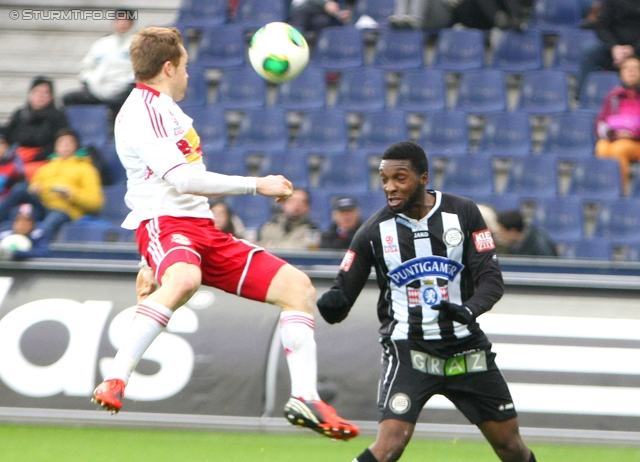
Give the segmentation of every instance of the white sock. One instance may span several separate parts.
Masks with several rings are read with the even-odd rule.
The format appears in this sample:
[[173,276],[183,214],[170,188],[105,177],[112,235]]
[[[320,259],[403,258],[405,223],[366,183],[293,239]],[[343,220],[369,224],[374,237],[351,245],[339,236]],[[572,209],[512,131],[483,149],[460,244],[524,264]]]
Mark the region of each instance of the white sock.
[[314,337],[314,320],[312,315],[298,311],[283,311],[280,316],[280,330],[282,343],[285,350],[291,379],[291,395],[308,401],[320,400],[317,390],[317,368],[316,345]]
[[110,374],[104,380],[119,378],[127,383],[131,374],[135,368],[145,352],[158,335],[165,329],[173,312],[172,310],[156,302],[150,301],[143,301],[137,308],[136,313],[128,332],[126,339],[119,349],[114,359]]

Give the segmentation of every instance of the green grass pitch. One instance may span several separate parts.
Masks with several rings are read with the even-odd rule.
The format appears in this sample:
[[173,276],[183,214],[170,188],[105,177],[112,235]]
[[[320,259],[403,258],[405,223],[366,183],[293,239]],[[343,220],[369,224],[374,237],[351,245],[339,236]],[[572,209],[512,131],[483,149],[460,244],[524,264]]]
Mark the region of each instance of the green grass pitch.
[[[167,462],[211,462],[350,462],[367,446],[373,441],[373,437],[360,437],[348,442],[334,442],[313,433],[301,430],[299,434],[233,433],[196,431],[28,426],[0,425],[0,459],[4,462],[146,462],[150,461]],[[498,460],[487,443],[453,440],[413,439],[402,458],[402,462],[494,462]],[[546,444],[530,443],[539,462],[627,462],[640,461],[640,447],[628,447]]]

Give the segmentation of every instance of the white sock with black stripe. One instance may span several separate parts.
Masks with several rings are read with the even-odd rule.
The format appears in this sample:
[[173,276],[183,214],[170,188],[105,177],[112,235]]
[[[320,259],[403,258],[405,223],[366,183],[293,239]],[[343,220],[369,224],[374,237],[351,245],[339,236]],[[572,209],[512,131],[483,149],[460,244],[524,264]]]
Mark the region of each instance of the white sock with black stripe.
[[173,311],[159,303],[148,300],[145,300],[137,307],[136,314],[130,326],[126,336],[115,357],[109,373],[104,380],[119,378],[127,383],[131,374],[135,368],[145,352],[158,335],[164,330],[172,315]]
[[317,368],[316,345],[314,337],[314,320],[312,315],[299,311],[283,311],[280,316],[280,331],[282,344],[285,350],[291,379],[291,396],[302,398],[306,401],[320,400],[317,390]]

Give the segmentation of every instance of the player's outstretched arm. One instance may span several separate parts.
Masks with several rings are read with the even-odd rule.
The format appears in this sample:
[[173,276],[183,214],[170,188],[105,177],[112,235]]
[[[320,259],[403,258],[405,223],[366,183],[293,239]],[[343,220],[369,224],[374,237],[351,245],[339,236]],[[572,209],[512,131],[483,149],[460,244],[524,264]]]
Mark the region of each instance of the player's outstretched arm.
[[256,178],[256,191],[257,193],[265,196],[278,197],[278,202],[287,198],[293,193],[293,186],[291,182],[281,175],[268,175],[268,176]]

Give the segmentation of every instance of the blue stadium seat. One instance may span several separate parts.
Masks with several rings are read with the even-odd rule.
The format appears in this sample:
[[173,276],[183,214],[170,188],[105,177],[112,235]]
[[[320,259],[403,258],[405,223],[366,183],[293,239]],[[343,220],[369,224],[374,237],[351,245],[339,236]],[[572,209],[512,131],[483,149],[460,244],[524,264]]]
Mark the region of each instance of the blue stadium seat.
[[446,110],[447,101],[447,91],[444,71],[433,69],[423,68],[406,70],[401,73],[401,79],[398,87],[396,108],[404,110],[408,112],[420,112]]
[[110,185],[119,184],[125,184],[127,180],[126,172],[117,154],[115,144],[109,143],[100,148],[101,157],[107,168],[109,173]]
[[611,248],[612,257],[619,261],[640,261],[640,242],[633,242],[633,240],[624,240],[619,242],[614,239],[612,240],[598,240],[601,242],[608,242]]
[[549,158],[541,156],[528,156],[520,158],[513,158],[511,164],[507,179],[507,183],[504,192],[510,194],[516,194],[520,195],[522,199],[532,199],[536,200],[554,197],[557,195],[558,187],[558,173],[555,158]]
[[466,155],[469,151],[469,134],[466,114],[460,111],[446,111],[426,113],[423,120],[417,141],[425,150],[429,156],[459,156]]
[[65,114],[71,127],[79,136],[81,146],[87,146],[92,145],[100,147],[106,144],[109,136],[108,121],[108,109],[106,105],[72,105],[65,107]]
[[611,243],[606,239],[594,239],[582,238],[584,239],[568,240],[558,242],[560,251],[559,255],[561,258],[574,259],[610,260],[612,258]]
[[601,202],[594,233],[594,237],[605,238],[616,241],[620,244],[636,244],[640,243],[640,238],[638,234],[638,229],[640,229],[640,199],[636,198],[622,198]]
[[208,171],[230,175],[234,175],[247,176],[249,172],[246,160],[247,154],[245,150],[236,148],[226,148],[221,150],[211,149],[205,144],[203,148],[204,155],[203,160]]
[[482,155],[465,155],[461,156],[448,158],[443,175],[441,189],[446,192],[467,197],[474,199],[477,197],[485,197],[493,193],[493,170],[491,157]]
[[316,66],[330,70],[339,70],[362,67],[364,63],[364,44],[362,32],[354,27],[346,26],[334,26],[324,28],[319,32],[314,51],[311,56],[311,63]]
[[307,66],[305,70],[296,78],[278,85],[276,105],[288,111],[303,111],[322,108],[326,106],[327,95],[326,86],[326,71],[312,66]]
[[223,68],[235,66],[240,66],[245,64],[245,55],[246,51],[245,40],[245,33],[242,27],[236,24],[227,24],[208,28],[203,29],[198,47],[196,63],[204,68]]
[[286,119],[286,114],[284,110],[276,107],[268,107],[266,108],[258,108],[245,111],[234,141],[234,147],[247,150],[266,151],[282,150],[286,148],[289,140],[288,127]]
[[201,107],[207,105],[208,101],[208,85],[205,77],[205,73],[204,69],[196,64],[188,64],[188,70],[189,78],[185,95],[183,99],[178,104],[183,109],[194,107]]
[[384,152],[391,145],[400,141],[404,141],[409,139],[409,131],[406,119],[406,112],[396,109],[388,109],[386,110],[372,111],[364,113],[360,130],[360,134],[356,144],[356,148],[361,149],[366,149],[373,151]]
[[258,229],[265,223],[270,220],[272,215],[273,199],[260,195],[246,195],[227,196],[225,200],[237,216],[239,216],[246,228],[254,229]]
[[581,9],[580,0],[535,0],[533,6],[531,18],[529,24],[529,28],[539,30],[545,33],[557,33],[565,29],[578,29],[581,19]]
[[365,191],[369,189],[370,184],[369,153],[364,151],[350,151],[341,156],[326,156],[322,163],[319,173],[317,188],[341,188],[346,195],[348,191]]
[[482,204],[491,206],[498,212],[515,209],[518,210],[521,208],[519,195],[515,194],[500,194],[492,193],[485,195],[475,195],[474,199],[477,204]]
[[181,0],[176,25],[180,30],[192,28],[200,29],[204,27],[226,23],[228,19],[228,4],[227,0]]
[[507,30],[501,37],[499,42],[495,46],[491,66],[496,69],[511,73],[520,73],[528,71],[541,69],[543,64],[543,39],[540,31],[534,30],[521,31]]
[[[54,241],[64,243],[102,243],[112,241],[119,241],[119,231],[116,227],[117,225],[110,225],[107,221],[91,219],[87,220],[80,219],[75,221],[69,222],[62,225],[55,236]],[[109,230],[113,230],[112,232],[108,234]]]
[[189,109],[188,114],[193,120],[193,126],[200,137],[202,144],[207,144],[210,149],[221,149],[227,146],[228,142],[228,136],[224,111],[219,106],[208,106],[204,107],[196,107]]
[[309,185],[308,169],[306,155],[304,157],[297,152],[288,151],[278,152],[264,153],[262,162],[258,174],[259,176],[274,175],[282,175],[292,182],[295,188],[307,189]]
[[242,0],[239,3],[233,22],[239,23],[247,30],[252,30],[257,29],[271,22],[286,22],[287,10],[288,1],[282,0]]
[[375,46],[372,65],[386,70],[401,71],[416,68],[424,66],[425,35],[423,31],[417,30],[383,29],[379,33]]
[[532,136],[530,124],[529,115],[522,112],[515,111],[513,112],[500,112],[488,114],[486,116],[477,152],[491,155],[509,157],[530,155],[532,151]]
[[581,199],[576,197],[565,197],[557,198],[556,197],[548,199],[536,201],[535,210],[533,216],[533,224],[544,231],[554,242],[579,239],[583,237],[584,233],[584,224],[583,207]]
[[546,127],[545,139],[542,146],[541,152],[544,154],[553,154],[558,157],[563,158],[587,158],[593,156],[595,143],[594,134],[594,117],[588,114],[566,113],[560,113],[552,115]]
[[323,152],[343,152],[348,148],[349,136],[346,115],[345,111],[332,107],[304,112],[303,117],[298,133],[295,144],[296,148],[311,149],[317,150]]
[[216,104],[228,110],[241,110],[264,107],[266,102],[266,81],[257,74],[251,66],[242,66],[241,67],[227,68],[224,70],[219,84],[217,100]]
[[335,106],[350,112],[361,112],[382,109],[386,106],[386,85],[384,71],[380,69],[368,67],[347,69],[342,72],[338,86]]
[[551,68],[574,74],[578,74],[580,60],[585,47],[593,42],[598,40],[593,30],[587,29],[566,29],[558,32],[558,36],[554,48],[554,56]]
[[355,4],[354,18],[356,22],[363,16],[368,16],[378,23],[378,27],[384,27],[388,22],[388,17],[392,15],[394,11],[394,0],[358,0]]
[[97,215],[97,217],[108,222],[120,225],[131,210],[130,210],[125,203],[124,198],[127,191],[127,184],[116,184],[114,185],[103,187],[104,201],[103,207]]
[[608,199],[615,199],[621,197],[623,193],[622,189],[620,167],[618,161],[614,159],[605,159],[593,157],[587,158],[575,159],[568,192],[568,195],[575,195],[587,200],[597,202]]
[[520,91],[520,97],[517,109],[531,114],[540,115],[546,115],[561,112],[566,112],[569,108],[569,102],[567,78],[565,72],[554,70],[536,70],[525,72],[522,76],[522,81]]
[[436,69],[440,69],[446,71],[459,71],[482,68],[484,65],[484,35],[482,31],[471,29],[442,29],[438,33],[433,63],[430,65]]
[[594,71],[588,74],[582,87],[579,96],[577,112],[585,112],[593,114],[599,114],[606,96],[614,87],[621,85],[620,79],[617,72]]
[[506,84],[504,75],[501,71],[493,69],[477,69],[462,72],[458,92],[458,98],[456,104],[456,109],[469,113],[484,113],[501,112],[506,110],[507,106],[506,98],[507,92]]

